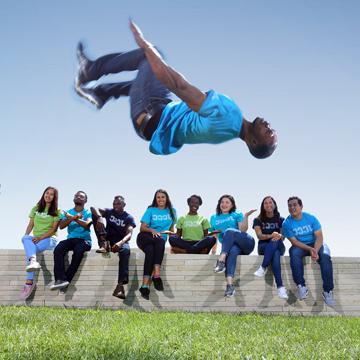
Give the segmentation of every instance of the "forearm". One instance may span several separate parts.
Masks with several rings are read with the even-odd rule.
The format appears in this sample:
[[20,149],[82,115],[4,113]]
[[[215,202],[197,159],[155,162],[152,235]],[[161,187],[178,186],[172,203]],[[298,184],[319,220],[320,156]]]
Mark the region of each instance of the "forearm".
[[64,219],[63,221],[62,219],[59,225],[59,226],[61,230],[65,228],[71,223],[72,219]]
[[264,241],[272,239],[272,235],[270,234],[264,234],[260,233],[262,234],[257,234],[257,237],[259,241]]
[[306,251],[311,251],[313,248],[305,244],[300,241],[299,241],[296,239],[289,239],[292,245],[302,249]]
[[28,225],[25,232],[25,235],[29,235],[31,232],[33,228],[33,226],[29,225]]
[[123,244],[128,242],[129,241],[130,241],[132,235],[133,234],[129,233],[128,234],[127,233],[121,241]]
[[74,221],[79,225],[86,229],[89,228],[90,224],[90,222],[89,221],[85,221],[81,219],[75,219]]
[[52,229],[48,231],[42,235],[38,237],[36,237],[40,240],[41,240],[52,237],[56,232],[56,230]]
[[243,232],[246,232],[248,229],[248,216],[244,216],[244,218],[239,227],[239,230]]

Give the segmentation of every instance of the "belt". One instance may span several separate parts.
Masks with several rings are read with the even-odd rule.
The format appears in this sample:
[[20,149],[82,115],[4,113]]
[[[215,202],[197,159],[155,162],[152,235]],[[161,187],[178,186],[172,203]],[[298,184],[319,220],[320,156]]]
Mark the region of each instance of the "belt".
[[136,122],[138,134],[142,139],[147,140],[149,140],[145,137],[144,132],[151,119],[153,115],[149,113],[145,112],[143,112],[137,117]]

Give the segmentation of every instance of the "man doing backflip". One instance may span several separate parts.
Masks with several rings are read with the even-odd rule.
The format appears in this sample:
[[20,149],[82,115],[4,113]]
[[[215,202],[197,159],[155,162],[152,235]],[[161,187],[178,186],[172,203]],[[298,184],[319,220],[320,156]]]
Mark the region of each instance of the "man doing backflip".
[[[242,139],[247,145],[251,154],[257,158],[265,158],[271,155],[277,146],[277,135],[268,122],[258,116],[252,123],[243,118],[242,113],[233,100],[226,96],[212,90],[203,92],[188,82],[184,77],[165,62],[157,49],[145,39],[142,33],[135,23],[130,20],[130,27],[139,49],[127,52],[105,55],[93,61],[86,57],[83,50],[83,46],[80,42],[77,49],[79,69],[75,84],[76,92],[83,97],[100,108],[112,97],[129,96],[132,122],[137,133],[140,137],[150,142],[150,151],[155,154],[164,155],[176,152],[185,144],[211,143],[216,144],[237,138]],[[117,83],[101,84],[93,88],[85,87],[88,82],[97,80],[104,75],[138,70],[137,76],[134,80]],[[171,93],[177,95],[182,101],[172,101]]]

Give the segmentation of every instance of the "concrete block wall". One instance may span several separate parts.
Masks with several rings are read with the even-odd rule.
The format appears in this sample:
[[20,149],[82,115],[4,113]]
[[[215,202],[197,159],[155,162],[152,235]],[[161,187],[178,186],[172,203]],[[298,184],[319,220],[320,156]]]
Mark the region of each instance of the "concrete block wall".
[[[129,283],[126,287],[127,297],[125,301],[111,296],[117,282],[118,258],[115,253],[108,257],[98,254],[93,250],[86,255],[75,278],[65,294],[50,290],[49,286],[53,280],[53,259],[52,252],[46,252],[37,257],[43,268],[37,273],[37,288],[33,296],[26,301],[26,305],[41,306],[53,306],[83,308],[99,308],[153,310],[210,311],[233,312],[253,312],[285,314],[345,315],[360,316],[360,258],[333,258],[336,307],[332,309],[324,304],[322,297],[322,284],[319,265],[306,258],[305,263],[305,277],[311,293],[305,301],[296,300],[296,289],[292,280],[288,257],[282,257],[282,271],[284,284],[289,291],[289,301],[278,299],[272,273],[269,270],[264,279],[258,279],[253,274],[263,259],[259,256],[239,256],[236,273],[236,296],[230,299],[224,299],[225,279],[223,274],[215,274],[212,269],[218,256],[208,255],[166,254],[163,263],[162,277],[164,281],[165,291],[160,293],[151,287],[150,301],[144,300],[137,291],[141,283],[144,254],[132,248],[130,263],[130,276]],[[25,259],[23,250],[0,250],[0,305],[21,305],[25,302],[17,300],[25,278]]]

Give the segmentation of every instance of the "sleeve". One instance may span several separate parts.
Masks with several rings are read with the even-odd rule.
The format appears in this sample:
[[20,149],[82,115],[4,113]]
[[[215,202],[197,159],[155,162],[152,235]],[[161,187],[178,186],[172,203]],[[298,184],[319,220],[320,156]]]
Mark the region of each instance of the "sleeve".
[[29,214],[29,218],[32,219],[34,219],[37,207],[37,206],[38,205],[34,206],[31,210]]
[[242,222],[244,218],[244,217],[243,213],[236,213],[236,221],[238,222]]
[[133,216],[131,215],[130,214],[127,218],[126,225],[131,226],[134,228],[136,227],[135,221]]
[[87,221],[87,220],[92,218],[92,215],[90,211],[89,210],[85,210],[87,211],[84,211],[83,218],[83,220]]
[[207,218],[204,217],[202,222],[202,226],[203,230],[208,230],[211,226]]
[[176,228],[178,229],[182,229],[183,228],[184,218],[182,215],[178,220],[176,224]]
[[57,212],[57,216],[54,217],[54,222],[60,221],[62,216],[62,212],[61,209],[58,209]]
[[288,238],[295,237],[295,235],[291,228],[288,220],[285,220],[283,224],[282,231],[283,235]]
[[315,216],[311,215],[312,219],[311,223],[312,221],[313,230],[316,231],[320,230],[321,229],[321,225],[319,221]]
[[261,221],[258,217],[254,219],[253,223],[253,227],[252,227],[253,229],[257,226],[261,227],[262,225]]
[[205,100],[202,105],[198,113],[200,116],[205,117],[213,117],[215,118],[225,116],[227,113],[227,109],[218,93],[213,90],[209,90],[206,94],[207,95]]
[[148,208],[147,209],[143,215],[140,221],[143,223],[147,224],[149,227],[151,223],[151,210],[152,209]]

